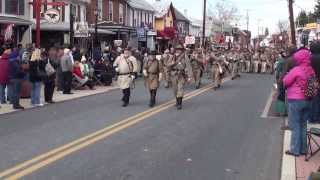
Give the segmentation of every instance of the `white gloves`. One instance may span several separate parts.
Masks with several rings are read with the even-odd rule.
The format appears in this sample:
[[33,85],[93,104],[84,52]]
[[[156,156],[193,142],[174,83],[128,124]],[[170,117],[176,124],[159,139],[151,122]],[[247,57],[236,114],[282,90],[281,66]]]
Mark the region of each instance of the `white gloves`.
[[131,79],[134,80],[135,80],[135,76],[133,75],[131,75]]
[[162,73],[159,73],[159,80],[158,78],[159,82],[162,81],[163,75]]
[[116,72],[119,72],[119,68],[117,66],[115,69]]
[[147,69],[146,71],[144,68],[143,73],[143,75],[146,77],[148,77]]

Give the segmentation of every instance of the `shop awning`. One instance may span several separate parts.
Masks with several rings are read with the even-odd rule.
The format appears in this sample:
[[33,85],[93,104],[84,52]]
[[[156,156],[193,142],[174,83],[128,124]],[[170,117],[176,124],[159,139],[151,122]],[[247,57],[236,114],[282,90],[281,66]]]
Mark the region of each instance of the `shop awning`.
[[3,24],[8,24],[23,25],[31,25],[32,23],[31,21],[20,18],[7,16],[0,16],[0,23]]
[[[103,29],[98,29],[98,34],[109,35],[115,35],[116,33],[109,30]],[[93,28],[89,28],[89,32],[90,34],[94,34],[95,33],[95,29]]]

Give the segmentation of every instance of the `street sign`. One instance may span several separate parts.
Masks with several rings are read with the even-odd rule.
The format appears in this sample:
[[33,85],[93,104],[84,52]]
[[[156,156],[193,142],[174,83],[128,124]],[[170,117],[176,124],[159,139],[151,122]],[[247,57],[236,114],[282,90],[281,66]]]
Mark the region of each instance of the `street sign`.
[[86,22],[75,22],[74,25],[74,37],[89,37],[89,30],[88,23]]
[[60,18],[60,12],[56,9],[52,9],[54,8],[50,9],[49,9],[45,12],[44,17],[49,23],[51,23],[55,24],[59,22]]

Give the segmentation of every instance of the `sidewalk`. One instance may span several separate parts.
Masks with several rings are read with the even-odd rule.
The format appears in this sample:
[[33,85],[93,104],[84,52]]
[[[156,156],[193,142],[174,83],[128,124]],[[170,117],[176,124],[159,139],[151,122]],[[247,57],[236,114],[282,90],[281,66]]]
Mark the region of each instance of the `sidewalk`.
[[[310,173],[315,171],[319,168],[320,164],[320,152],[317,153],[319,154],[317,154],[308,161],[305,161],[305,158],[303,157],[296,158],[296,170],[297,180],[305,180],[309,177]],[[310,127],[320,128],[320,125],[311,125]],[[316,142],[320,143],[320,139],[318,137],[317,139],[318,141]]]
[[[290,131],[285,131],[283,147],[282,172],[281,170],[281,180],[307,180],[311,172],[314,172],[319,168],[320,164],[320,152],[313,157],[308,161],[305,161],[305,157],[303,156],[296,158],[286,155],[284,152],[289,149],[289,145],[290,141],[291,133]],[[315,127],[316,128],[320,128],[320,125],[311,125],[307,128]],[[320,138],[317,138],[318,142],[319,144],[320,142]]]
[[[109,87],[101,86],[97,86],[95,88],[97,89],[93,90],[75,90],[71,91],[75,94],[69,95],[65,95],[59,92],[55,91],[53,98],[54,101],[57,102],[61,102],[65,101],[79,98],[103,93],[117,89],[119,88],[116,86],[107,86]],[[3,114],[5,114],[17,111],[17,110],[12,109],[12,105],[8,104],[2,104],[0,110],[0,115]],[[25,107],[25,109],[35,108],[30,105],[30,99],[21,99],[20,102],[21,105]],[[42,89],[41,102],[44,103],[44,98],[43,91]],[[49,104],[45,104],[45,106],[47,105]]]

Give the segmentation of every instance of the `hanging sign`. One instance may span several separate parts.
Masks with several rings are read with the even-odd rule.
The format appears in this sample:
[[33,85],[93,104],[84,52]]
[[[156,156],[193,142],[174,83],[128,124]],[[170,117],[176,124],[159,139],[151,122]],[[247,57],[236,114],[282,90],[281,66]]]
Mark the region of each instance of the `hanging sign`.
[[89,37],[89,27],[87,22],[75,22],[74,25],[74,37]]
[[56,9],[52,9],[54,8],[50,9],[49,9],[45,12],[44,17],[49,23],[51,23],[55,24],[59,22],[60,20],[60,12]]

